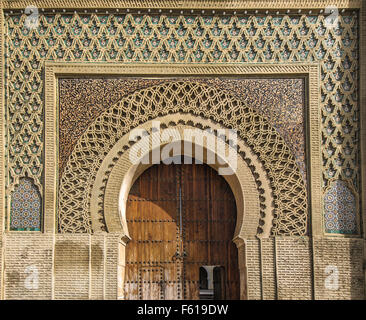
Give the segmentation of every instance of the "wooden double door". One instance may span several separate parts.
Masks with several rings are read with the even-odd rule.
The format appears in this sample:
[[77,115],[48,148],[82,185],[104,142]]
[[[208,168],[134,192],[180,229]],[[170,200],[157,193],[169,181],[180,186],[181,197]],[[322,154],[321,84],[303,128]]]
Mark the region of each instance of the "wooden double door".
[[[126,263],[124,289],[125,299],[198,299],[203,296],[207,297],[207,292],[215,292],[211,298],[232,299],[239,299],[239,278],[237,249],[232,240],[236,223],[236,209],[235,200],[231,190],[225,179],[209,166],[202,164],[162,164],[152,166],[137,179],[130,191],[127,203],[127,222],[131,239],[126,248]],[[221,270],[220,274],[207,279],[202,279],[203,269],[208,270]]]

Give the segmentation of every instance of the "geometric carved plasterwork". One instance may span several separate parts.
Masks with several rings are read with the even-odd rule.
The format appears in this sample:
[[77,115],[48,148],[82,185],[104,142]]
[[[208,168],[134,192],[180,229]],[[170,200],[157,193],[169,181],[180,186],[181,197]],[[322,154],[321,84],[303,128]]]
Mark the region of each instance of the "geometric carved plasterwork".
[[302,173],[304,179],[306,182],[305,135],[305,108],[304,104],[305,84],[305,78],[293,78],[245,79],[195,78],[165,79],[125,78],[121,78],[77,79],[79,78],[59,79],[59,175],[63,172],[64,165],[75,144],[82,134],[95,119],[99,115],[109,107],[115,104],[123,97],[137,90],[172,81],[192,81],[214,87],[224,92],[230,93],[267,118],[270,123],[282,136],[291,150]]
[[[90,201],[91,188],[98,170],[104,158],[119,139],[134,128],[152,119],[169,114],[176,114],[177,121],[186,114],[190,114],[214,121],[226,128],[237,128],[240,139],[248,146],[261,162],[271,182],[275,201],[272,235],[307,235],[308,210],[307,205],[307,192],[305,182],[292,152],[277,130],[273,128],[268,120],[234,96],[228,93],[203,83],[191,81],[170,81],[162,84],[136,91],[120,100],[117,104],[103,112],[87,129],[77,142],[66,163],[59,185],[59,219],[58,224],[60,232],[91,232]],[[127,149],[122,149],[121,154],[130,147],[126,145]]]
[[221,14],[183,15],[176,12],[159,14],[147,13],[111,13],[85,14],[83,10],[75,13],[39,13],[38,28],[29,31],[24,25],[26,15],[16,11],[6,16],[4,33],[5,69],[5,97],[7,124],[7,189],[10,196],[21,177],[27,176],[33,179],[36,186],[43,186],[44,160],[43,121],[44,111],[43,90],[45,85],[43,79],[44,61],[51,60],[59,62],[76,61],[80,62],[157,63],[191,64],[212,63],[224,64],[287,63],[320,63],[320,89],[323,191],[327,188],[330,180],[341,179],[353,186],[358,199],[359,185],[359,88],[358,84],[359,68],[358,44],[359,40],[358,14],[347,10],[340,14],[337,26],[327,27],[324,14],[284,14],[276,15],[276,11],[253,13],[246,15]]
[[324,201],[325,223],[325,232],[335,234],[358,234],[358,230],[357,203],[354,194],[344,181],[338,180],[333,181],[325,194]]

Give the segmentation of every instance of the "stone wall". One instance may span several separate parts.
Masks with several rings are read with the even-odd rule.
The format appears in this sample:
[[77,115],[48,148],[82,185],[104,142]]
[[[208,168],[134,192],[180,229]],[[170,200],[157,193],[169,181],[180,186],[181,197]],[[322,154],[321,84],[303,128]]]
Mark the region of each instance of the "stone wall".
[[276,276],[276,269],[275,250],[276,250],[275,246],[275,242],[273,238],[271,239],[263,239],[260,241],[261,251],[262,278],[263,294],[263,299],[268,300],[277,299]]
[[[34,235],[26,234],[17,234],[11,233],[3,237],[4,267],[4,271],[5,299],[52,299],[52,283],[53,235],[43,234]],[[38,277],[38,284],[32,280]]]
[[[117,294],[118,235],[114,234],[99,235],[77,234],[72,235],[30,234],[17,234],[12,233],[4,235],[2,246],[4,254],[4,289],[5,299],[117,299]],[[38,276],[38,282],[31,281]]]
[[[282,300],[295,299],[299,300],[318,299],[364,299],[363,243],[363,239],[349,239],[321,238],[313,240],[305,237],[280,237],[267,239],[246,241],[246,250],[248,299],[277,299]],[[328,266],[337,267],[338,273],[338,286],[334,287],[329,286],[329,279]]]
[[[5,299],[115,299],[124,297],[122,291],[124,260],[124,247],[118,234],[59,234],[55,235],[49,234],[9,233],[2,236],[0,255],[4,274],[0,279]],[[247,298],[251,300],[292,299],[306,300],[311,299],[364,299],[364,278],[363,261],[364,239],[285,237],[264,239],[251,239],[245,241],[245,250],[239,250],[240,261],[246,261],[246,269],[242,266],[241,271],[246,273]],[[338,272],[338,283],[329,282]],[[38,273],[39,282],[35,284],[31,279]]]
[[261,271],[261,260],[259,240],[247,240],[245,243],[245,250],[247,270],[247,293],[248,299],[252,300],[258,300],[262,299],[262,294]]
[[89,299],[90,285],[93,280],[90,273],[91,265],[91,249],[90,236],[86,234],[84,235],[60,235],[55,243],[54,254],[54,266],[55,276],[54,280],[55,284],[55,299],[69,298],[72,299]]
[[303,300],[312,298],[312,274],[311,251],[311,245],[309,239],[300,237],[298,238],[292,238],[288,239],[284,238],[276,240],[276,253],[277,275],[278,299],[299,299]]
[[[363,239],[314,239],[314,260],[315,282],[315,299],[364,299],[364,282],[363,259]],[[339,288],[332,290],[332,284],[337,285],[336,283],[329,282],[329,276],[338,272],[339,279],[338,284]],[[328,266],[329,270],[325,270]],[[328,283],[326,283],[328,277]]]

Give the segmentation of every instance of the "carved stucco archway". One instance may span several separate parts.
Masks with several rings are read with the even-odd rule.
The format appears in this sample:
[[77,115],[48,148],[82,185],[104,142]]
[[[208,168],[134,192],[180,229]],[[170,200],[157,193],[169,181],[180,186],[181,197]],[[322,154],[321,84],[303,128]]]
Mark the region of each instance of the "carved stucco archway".
[[[233,170],[235,174],[223,176],[231,187],[236,201],[237,209],[237,224],[234,239],[254,238],[258,233],[258,226],[262,225],[262,232],[259,236],[268,237],[271,230],[273,215],[273,205],[274,201],[270,182],[260,162],[252,152],[242,141],[238,141],[237,148],[241,151],[242,155],[236,152],[228,162],[237,164]],[[126,202],[130,189],[137,178],[152,165],[131,163],[128,148],[119,158],[118,153],[124,146],[129,145],[129,133],[118,141],[104,160],[98,172],[92,189],[90,209],[93,229],[97,232],[102,229],[99,212],[103,211],[108,232],[119,232],[125,236],[129,237],[125,216]],[[223,129],[211,121],[189,115],[180,115],[175,114],[153,119],[171,131],[172,135],[177,135],[175,142],[191,141],[184,139],[184,130],[194,128],[198,135],[205,136],[205,131],[197,127],[198,123],[214,130]],[[203,155],[214,154],[219,157],[214,149],[207,145],[206,140],[202,139],[204,143],[194,142],[204,150]],[[143,129],[151,133],[152,125],[152,120],[136,129]],[[149,155],[153,150],[152,145],[144,151],[144,156]],[[182,147],[182,155],[192,156]],[[162,147],[168,143],[164,142],[154,148]],[[217,170],[218,165],[209,165]],[[176,119],[181,119],[178,124]]]
[[[307,233],[307,196],[306,187],[293,155],[283,139],[266,118],[243,103],[240,99],[218,89],[201,83],[178,81],[163,84],[139,90],[126,97],[100,115],[89,127],[79,140],[70,156],[60,181],[59,198],[59,232],[95,232],[99,230],[108,231],[114,230],[116,225],[121,224],[118,213],[119,191],[123,182],[120,180],[115,186],[110,179],[112,170],[132,144],[126,137],[132,129],[147,123],[153,119],[171,116],[166,126],[186,125],[198,128],[210,128],[217,127],[229,129],[233,128],[237,129],[240,143],[238,154],[242,160],[247,163],[256,184],[256,200],[259,204],[255,227],[253,222],[244,222],[252,229],[246,236],[255,236],[257,229],[268,237],[270,228],[273,235],[303,235]],[[273,225],[262,227],[272,214],[273,213]],[[114,199],[110,198],[110,185],[114,188]],[[274,211],[268,214],[271,209],[273,203]],[[263,183],[263,176],[269,183]],[[263,170],[262,176],[256,171]],[[238,220],[245,221],[239,215]],[[268,196],[273,192],[273,198]],[[108,206],[114,204],[113,208]]]

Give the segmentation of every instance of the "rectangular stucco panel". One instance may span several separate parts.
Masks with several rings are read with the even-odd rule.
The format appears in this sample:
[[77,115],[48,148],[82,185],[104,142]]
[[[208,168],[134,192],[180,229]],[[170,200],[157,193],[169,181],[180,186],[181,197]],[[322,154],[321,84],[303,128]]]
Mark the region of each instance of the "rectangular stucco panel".
[[41,234],[37,235],[21,234],[9,234],[5,238],[4,246],[5,258],[4,266],[5,268],[4,273],[5,299],[52,299],[52,264],[53,236]]
[[[363,259],[363,240],[345,239],[314,239],[314,262],[315,284],[315,299],[364,299],[364,282]],[[336,276],[338,280],[334,278]]]

